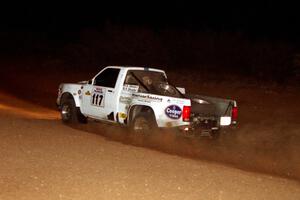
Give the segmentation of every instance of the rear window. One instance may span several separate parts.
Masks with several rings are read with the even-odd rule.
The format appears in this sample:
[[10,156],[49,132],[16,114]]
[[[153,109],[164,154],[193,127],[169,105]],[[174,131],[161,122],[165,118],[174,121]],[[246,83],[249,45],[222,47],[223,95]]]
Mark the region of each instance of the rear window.
[[167,79],[164,73],[160,72],[151,71],[135,70],[129,70],[125,79],[125,80],[124,84],[133,85],[137,85],[139,89],[138,90],[139,92],[148,93],[167,96],[176,97],[182,97],[182,94],[173,86],[169,84],[168,83]]
[[[139,83],[138,80],[136,80],[136,78],[138,79],[142,81],[143,79],[148,78],[152,80],[153,84],[163,83],[167,83],[167,80],[164,73],[152,71],[134,70],[129,70],[127,73],[126,79],[125,80],[125,84],[137,84]],[[136,77],[137,78],[133,77],[136,76]]]

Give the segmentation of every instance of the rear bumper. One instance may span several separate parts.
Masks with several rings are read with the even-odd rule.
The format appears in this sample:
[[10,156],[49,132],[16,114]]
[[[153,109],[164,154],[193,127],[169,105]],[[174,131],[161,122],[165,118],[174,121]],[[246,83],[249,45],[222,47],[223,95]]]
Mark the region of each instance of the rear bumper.
[[227,130],[229,131],[235,129],[237,123],[226,126],[220,126],[216,123],[211,123],[209,124],[204,124],[206,125],[200,124],[190,124],[192,125],[178,127],[179,131],[183,134],[182,135],[190,137],[197,137],[208,136],[212,136],[212,134],[216,133],[222,130]]

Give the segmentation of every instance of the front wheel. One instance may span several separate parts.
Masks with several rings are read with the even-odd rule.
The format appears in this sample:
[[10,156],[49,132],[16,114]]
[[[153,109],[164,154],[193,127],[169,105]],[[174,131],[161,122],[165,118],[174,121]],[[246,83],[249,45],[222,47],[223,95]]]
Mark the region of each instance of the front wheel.
[[63,122],[66,123],[86,123],[87,121],[86,117],[82,115],[79,109],[79,108],[76,107],[74,100],[70,99],[66,99],[62,104],[61,109],[61,117]]

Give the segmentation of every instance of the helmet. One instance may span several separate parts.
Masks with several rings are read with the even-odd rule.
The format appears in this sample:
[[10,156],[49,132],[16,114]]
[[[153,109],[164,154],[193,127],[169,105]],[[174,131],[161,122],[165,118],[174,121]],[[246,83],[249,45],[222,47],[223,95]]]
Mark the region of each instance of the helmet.
[[147,85],[151,85],[152,83],[152,81],[150,77],[148,76],[144,76],[142,79],[144,84]]

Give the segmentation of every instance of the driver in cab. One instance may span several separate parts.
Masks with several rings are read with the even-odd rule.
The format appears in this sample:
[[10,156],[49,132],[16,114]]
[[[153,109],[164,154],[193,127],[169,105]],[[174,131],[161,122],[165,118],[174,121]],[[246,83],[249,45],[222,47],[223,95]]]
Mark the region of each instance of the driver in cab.
[[144,76],[142,79],[143,84],[146,86],[150,93],[156,92],[155,91],[155,87],[153,86],[153,82],[151,78],[148,76]]

